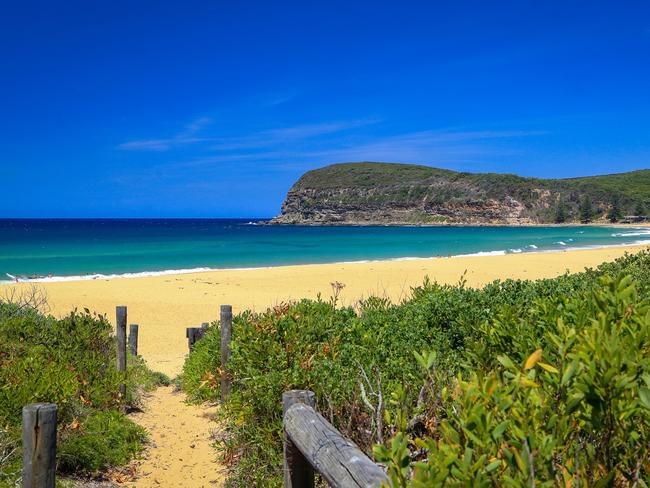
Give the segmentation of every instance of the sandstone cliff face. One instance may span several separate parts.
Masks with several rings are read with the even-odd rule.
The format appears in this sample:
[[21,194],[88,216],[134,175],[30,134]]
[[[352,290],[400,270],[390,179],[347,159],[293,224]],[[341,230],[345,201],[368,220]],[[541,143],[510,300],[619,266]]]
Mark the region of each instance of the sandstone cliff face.
[[[407,224],[523,224],[539,222],[522,202],[508,195],[500,199],[488,198],[479,190],[469,186],[437,181],[426,186],[397,184],[372,188],[344,187],[323,189],[295,187],[289,191],[281,209],[281,214],[273,220],[274,223],[293,224]],[[549,200],[552,196],[548,194],[544,200]],[[544,208],[549,204],[541,203]]]
[[625,196],[626,178],[630,175],[636,181],[642,179],[650,191],[650,171],[599,177],[552,180],[525,178],[514,175],[460,173],[423,166],[382,163],[346,163],[333,165],[305,173],[290,189],[282,206],[280,215],[273,219],[271,223],[318,225],[352,224],[409,225],[471,224],[482,225],[517,225],[553,223],[559,204],[565,209],[567,221],[579,221],[579,204],[582,197],[587,194],[592,200],[595,221],[605,217],[613,193],[609,188],[616,183],[623,188],[616,193],[629,206],[634,203],[633,197]]

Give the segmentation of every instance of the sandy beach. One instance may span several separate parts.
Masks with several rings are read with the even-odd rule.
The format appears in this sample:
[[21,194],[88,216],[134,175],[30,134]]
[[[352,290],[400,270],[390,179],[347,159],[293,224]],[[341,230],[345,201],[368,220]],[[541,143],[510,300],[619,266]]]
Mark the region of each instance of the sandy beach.
[[[473,256],[336,264],[285,266],[261,269],[223,270],[173,275],[46,283],[35,285],[46,292],[51,312],[58,317],[73,310],[86,308],[105,315],[114,324],[116,305],[127,305],[129,323],[139,323],[139,350],[152,368],[173,376],[180,372],[187,350],[185,328],[218,319],[220,304],[232,304],[234,314],[246,309],[262,310],[285,301],[316,297],[319,293],[327,299],[332,293],[331,283],[337,281],[345,285],[340,296],[342,304],[353,304],[362,298],[372,295],[384,296],[396,301],[408,298],[411,287],[421,284],[426,276],[441,283],[456,283],[466,270],[467,285],[480,286],[496,279],[516,278],[531,279],[557,276],[567,271],[576,272],[617,258],[628,252],[636,252],[649,246],[631,246],[558,252],[513,254],[493,256]],[[0,285],[0,293],[7,294],[15,287],[26,289],[34,284]]]

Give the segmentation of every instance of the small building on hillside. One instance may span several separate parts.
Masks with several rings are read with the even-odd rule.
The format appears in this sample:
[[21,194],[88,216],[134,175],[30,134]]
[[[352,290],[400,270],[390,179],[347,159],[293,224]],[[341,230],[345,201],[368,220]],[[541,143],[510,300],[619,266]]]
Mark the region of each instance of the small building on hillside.
[[621,221],[621,223],[638,223],[649,222],[650,218],[647,216],[642,216],[633,215],[629,216],[624,216],[624,217]]

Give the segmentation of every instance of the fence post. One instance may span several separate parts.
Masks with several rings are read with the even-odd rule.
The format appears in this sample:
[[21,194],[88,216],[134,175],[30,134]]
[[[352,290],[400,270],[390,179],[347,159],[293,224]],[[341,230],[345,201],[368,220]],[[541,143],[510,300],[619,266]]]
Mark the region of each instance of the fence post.
[[[285,431],[284,434],[284,488],[313,488],[315,479],[314,474],[314,470],[311,465],[293,443]],[[282,400],[283,416],[291,406],[297,403],[303,403],[315,409],[316,403],[314,392],[307,390],[291,390],[283,393]]]
[[55,488],[56,451],[57,405],[48,403],[36,403],[22,407],[22,432],[23,454],[22,483],[23,488]]
[[128,339],[129,347],[130,352],[132,356],[138,356],[138,331],[139,327],[138,324],[130,324],[129,335]]
[[190,327],[186,328],[186,336],[188,339],[188,344],[189,352],[192,352],[195,343],[198,338],[199,332],[200,329],[195,327]]
[[[117,350],[117,370],[124,372],[126,371],[126,335],[127,313],[127,306],[116,306],[116,328]],[[120,386],[120,393],[123,399],[126,394],[126,386],[123,382]]]
[[230,393],[231,384],[227,368],[227,364],[229,360],[231,352],[230,345],[232,334],[232,305],[221,305],[220,310],[220,341],[221,363],[221,400],[224,401]]
[[198,340],[203,339],[208,329],[209,324],[207,323],[202,323],[201,326],[195,329],[195,335],[194,342],[196,343]]

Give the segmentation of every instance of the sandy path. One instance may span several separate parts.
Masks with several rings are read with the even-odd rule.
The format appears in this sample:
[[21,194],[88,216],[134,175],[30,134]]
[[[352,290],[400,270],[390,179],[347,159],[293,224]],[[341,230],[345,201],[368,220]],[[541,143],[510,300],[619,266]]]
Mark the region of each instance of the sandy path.
[[215,407],[187,404],[183,393],[175,391],[173,386],[159,388],[147,397],[143,411],[131,415],[132,419],[149,431],[151,443],[143,459],[137,462],[137,481],[125,483],[128,487],[139,488],[162,487],[197,488],[218,487],[223,485],[225,474],[222,467],[216,462],[217,454],[212,445],[210,437],[217,424],[210,420],[215,411]]

